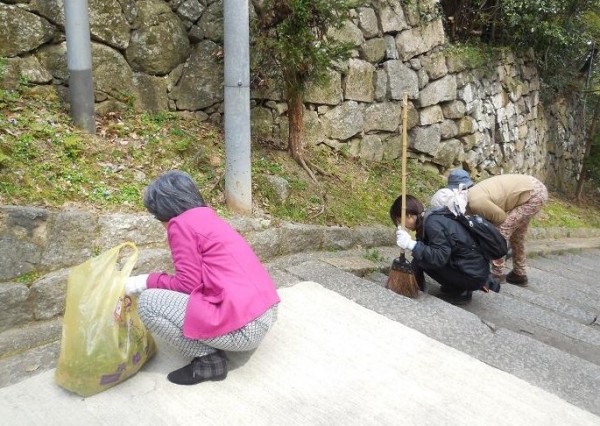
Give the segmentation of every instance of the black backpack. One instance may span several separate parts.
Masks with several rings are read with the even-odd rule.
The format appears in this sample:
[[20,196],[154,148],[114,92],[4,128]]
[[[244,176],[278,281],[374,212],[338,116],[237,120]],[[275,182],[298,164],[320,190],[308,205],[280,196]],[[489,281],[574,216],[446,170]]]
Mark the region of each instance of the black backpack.
[[484,257],[489,260],[498,259],[504,257],[508,252],[508,245],[506,240],[494,225],[484,218],[478,215],[467,215],[459,214],[457,217],[451,214],[447,215],[460,223],[467,229],[479,248]]

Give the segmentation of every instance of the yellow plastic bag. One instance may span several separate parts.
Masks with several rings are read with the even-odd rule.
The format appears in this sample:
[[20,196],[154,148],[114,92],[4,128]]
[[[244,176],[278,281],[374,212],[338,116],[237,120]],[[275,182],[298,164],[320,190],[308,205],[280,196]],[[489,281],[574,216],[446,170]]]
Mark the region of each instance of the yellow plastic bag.
[[[68,280],[66,302],[60,353],[55,374],[56,383],[68,390],[85,397],[101,392],[123,381],[136,373],[145,362],[153,356],[156,351],[154,340],[141,321],[137,313],[137,300],[124,295],[125,282],[137,260],[138,250],[134,243],[128,242],[113,248],[71,269]],[[123,249],[131,253],[121,269],[120,266]]]

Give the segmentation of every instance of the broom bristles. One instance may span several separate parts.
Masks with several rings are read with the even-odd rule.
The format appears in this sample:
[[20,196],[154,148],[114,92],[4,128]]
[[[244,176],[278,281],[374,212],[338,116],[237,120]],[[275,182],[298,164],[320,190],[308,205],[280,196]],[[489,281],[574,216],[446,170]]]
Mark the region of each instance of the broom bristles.
[[414,298],[418,297],[419,291],[419,287],[416,280],[414,274],[398,270],[391,270],[386,284],[386,288],[390,289],[396,293],[410,298]]
[[419,287],[411,265],[405,258],[403,252],[400,257],[394,260],[387,280],[386,287],[396,293],[410,298],[414,298],[418,297],[419,291]]

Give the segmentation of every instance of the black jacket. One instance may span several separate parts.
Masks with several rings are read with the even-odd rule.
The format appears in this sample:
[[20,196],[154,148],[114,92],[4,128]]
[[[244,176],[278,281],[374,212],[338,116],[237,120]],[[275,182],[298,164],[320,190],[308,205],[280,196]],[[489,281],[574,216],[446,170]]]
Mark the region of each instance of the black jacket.
[[[446,208],[435,210],[428,209],[424,214],[422,235],[417,235],[417,243],[412,252],[413,262],[443,285],[443,284],[475,289],[486,283],[490,273],[489,263],[480,252],[467,229],[453,218],[451,212]],[[446,276],[452,282],[440,282],[440,278]]]

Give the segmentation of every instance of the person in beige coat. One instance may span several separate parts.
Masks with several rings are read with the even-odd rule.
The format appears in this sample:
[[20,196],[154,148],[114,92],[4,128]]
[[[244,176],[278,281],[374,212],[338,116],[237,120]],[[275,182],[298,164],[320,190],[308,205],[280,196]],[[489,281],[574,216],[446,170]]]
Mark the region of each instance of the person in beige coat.
[[[468,195],[467,214],[478,214],[496,225],[501,233],[509,242],[513,253],[512,258],[513,270],[504,276],[505,258],[492,260],[492,273],[497,281],[523,286],[527,286],[528,280],[526,270],[525,238],[527,233],[530,220],[542,209],[548,198],[547,188],[541,181],[532,176],[521,174],[506,174],[490,177],[468,188]],[[451,180],[449,175],[448,187],[461,184],[460,179]]]

